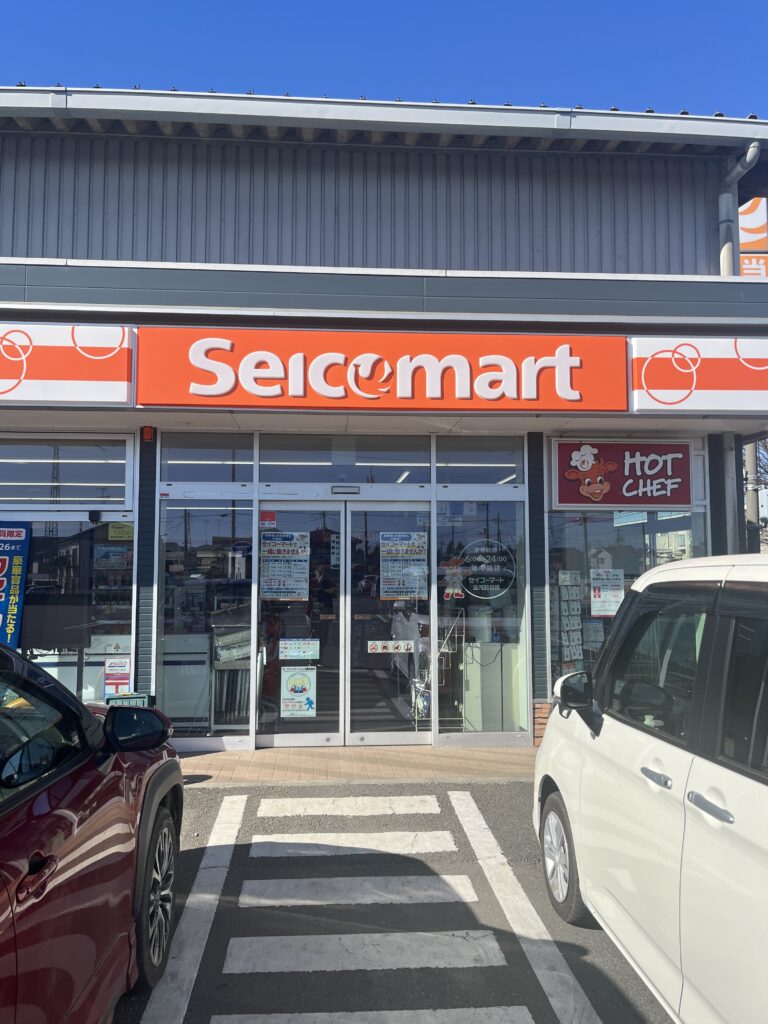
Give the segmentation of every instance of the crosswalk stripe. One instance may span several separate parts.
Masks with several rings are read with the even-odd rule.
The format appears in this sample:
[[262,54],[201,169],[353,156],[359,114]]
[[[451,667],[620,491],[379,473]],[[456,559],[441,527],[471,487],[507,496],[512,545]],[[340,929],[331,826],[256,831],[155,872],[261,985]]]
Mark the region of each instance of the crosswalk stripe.
[[447,1009],[389,1010],[380,1011],[267,1014],[218,1015],[211,1018],[211,1024],[534,1024],[531,1014],[525,1006],[497,1006]]
[[463,930],[443,932],[420,932],[250,937],[238,937],[230,940],[224,966],[224,974],[259,973],[294,973],[431,968],[460,968],[506,966],[506,960],[492,931],[486,930]]
[[393,831],[377,833],[294,833],[254,835],[250,853],[251,857],[281,857],[330,856],[360,854],[382,854],[407,855],[457,851],[456,845],[450,831]]
[[464,791],[447,793],[481,867],[499,903],[560,1023],[565,1024],[601,1024],[600,1019],[530,901],[470,793]]
[[243,883],[239,903],[240,908],[307,906],[388,904],[422,904],[478,901],[471,880],[465,875],[397,875],[389,876],[247,880]]
[[166,971],[153,991],[142,1017],[142,1024],[182,1024],[195,981],[198,975],[205,947],[235,847],[247,800],[246,795],[233,795],[224,797],[173,939]]
[[257,817],[320,816],[361,816],[419,814],[440,814],[440,806],[435,796],[390,796],[283,798],[266,798],[261,800],[257,813]]

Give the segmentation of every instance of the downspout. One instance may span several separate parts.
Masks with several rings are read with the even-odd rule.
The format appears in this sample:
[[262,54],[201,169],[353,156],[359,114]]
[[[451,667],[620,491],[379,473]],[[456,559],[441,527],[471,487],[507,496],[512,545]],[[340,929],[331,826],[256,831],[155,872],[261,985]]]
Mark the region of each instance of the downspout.
[[[736,274],[737,232],[738,205],[736,184],[758,161],[761,149],[759,141],[752,141],[746,148],[741,158],[722,178],[718,198],[719,214],[720,276],[732,277]],[[747,529],[747,551],[752,547],[751,538],[759,534],[759,504],[757,466],[757,445],[753,442],[743,447],[746,525]],[[733,457],[738,458],[740,453],[733,451]],[[728,441],[734,441],[733,435],[729,435]],[[729,537],[728,547],[733,542]],[[734,446],[727,444],[726,449]]]
[[749,143],[739,161],[725,174],[720,183],[718,200],[719,214],[720,275],[729,277],[735,275],[735,269],[737,245],[737,196],[735,185],[759,160],[761,148],[759,141]]

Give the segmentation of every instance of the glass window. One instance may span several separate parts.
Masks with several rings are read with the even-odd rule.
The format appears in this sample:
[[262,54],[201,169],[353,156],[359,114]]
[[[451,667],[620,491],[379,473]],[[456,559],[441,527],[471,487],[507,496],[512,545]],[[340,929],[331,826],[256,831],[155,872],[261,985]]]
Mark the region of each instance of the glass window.
[[31,539],[21,616],[20,651],[29,659],[37,662],[69,689],[85,700],[103,701],[109,678],[109,659],[121,655],[130,657],[133,613],[133,524],[129,522],[87,522],[47,520],[31,522]]
[[82,745],[75,717],[59,710],[28,687],[13,671],[0,671],[0,805],[23,788],[32,784],[81,753]]
[[199,500],[181,499],[160,502],[159,622],[157,704],[175,723],[176,733],[200,734],[244,731],[249,727],[251,633],[252,539],[253,507],[251,502],[227,500]]
[[522,732],[529,730],[529,690],[527,673],[525,597],[525,504],[518,502],[466,502],[437,502],[438,673],[439,728],[441,732]]
[[164,433],[162,433],[160,478],[165,482],[196,482],[203,483],[252,482],[254,462],[253,434],[181,433]]
[[30,506],[50,505],[71,508],[82,506],[90,508],[117,508],[126,504],[126,442],[122,440],[37,440],[1,438],[0,443],[0,503]]
[[610,671],[609,685],[610,693],[608,708],[615,713],[631,722],[654,730],[681,741],[688,740],[691,706],[698,673],[699,659],[707,614],[705,610],[682,609],[673,605],[640,614],[622,646]]
[[416,437],[300,435],[260,435],[260,482],[296,483],[303,481],[318,483],[425,484],[430,483],[430,437]]
[[[639,576],[654,566],[681,559],[706,555],[705,517],[703,512],[677,511],[633,511],[558,511],[549,513],[549,579],[552,669],[552,681],[569,671],[592,670],[604,641],[609,634],[621,598]],[[592,584],[601,588],[597,593]]]
[[520,484],[524,482],[523,439],[518,437],[485,436],[481,437],[448,436],[437,438],[437,463],[436,468],[438,484]]
[[722,734],[720,738],[719,753],[724,757],[768,775],[768,632],[766,619],[741,618],[735,621],[723,716]]

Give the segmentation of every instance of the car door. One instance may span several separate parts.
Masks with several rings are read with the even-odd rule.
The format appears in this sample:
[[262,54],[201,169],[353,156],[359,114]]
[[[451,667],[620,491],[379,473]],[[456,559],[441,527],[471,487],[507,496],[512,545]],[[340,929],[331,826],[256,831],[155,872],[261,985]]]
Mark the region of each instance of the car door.
[[697,731],[698,697],[711,638],[714,583],[705,586],[661,585],[644,590],[614,638],[611,652],[602,662],[596,690],[603,713],[585,742],[580,798],[580,873],[588,902],[607,929],[670,1008],[678,1009],[682,984],[679,944],[679,879],[685,814],[684,803],[687,782],[693,758],[692,743]]
[[133,822],[126,803],[123,774],[113,756],[101,760],[88,744],[82,724],[92,718],[83,707],[81,717],[68,695],[58,696],[53,688],[40,688],[14,671],[0,671],[0,880],[7,887],[13,911],[16,939],[18,1020],[46,1024],[89,1024],[100,1021],[125,987],[129,958],[133,872]]
[[768,585],[756,586],[726,586],[718,609],[717,660],[714,665],[702,735],[708,757],[695,757],[687,786],[686,824],[681,877],[681,944],[684,981],[680,1017],[688,1024],[764,1024],[768,1010],[768,974],[765,969],[766,927],[768,920]]
[[0,879],[0,1024],[14,1024],[16,1009],[16,962],[15,933],[10,898],[7,888]]

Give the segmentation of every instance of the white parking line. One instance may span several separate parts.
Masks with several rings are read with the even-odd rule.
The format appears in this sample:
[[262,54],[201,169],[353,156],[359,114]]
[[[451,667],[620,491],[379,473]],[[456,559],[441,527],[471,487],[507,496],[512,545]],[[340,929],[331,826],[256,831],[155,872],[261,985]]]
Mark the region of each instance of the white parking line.
[[266,798],[261,800],[257,813],[257,817],[322,816],[363,816],[417,814],[440,814],[440,806],[435,796],[382,796],[314,798]]
[[425,968],[460,968],[506,966],[506,961],[493,932],[485,929],[441,932],[420,932],[250,937],[238,937],[230,940],[223,969],[225,974],[260,973],[293,973],[384,970]]
[[456,851],[456,845],[449,831],[411,831],[397,832],[393,831],[380,833],[295,833],[254,835],[250,853],[250,857],[282,857],[331,856],[361,854],[382,854],[406,855]]
[[532,1016],[525,1006],[498,1006],[494,1007],[444,1009],[391,1010],[355,1012],[334,1012],[275,1014],[218,1015],[211,1018],[211,1024],[534,1024]]
[[602,1024],[598,1016],[528,898],[469,792],[449,792],[449,797],[481,867],[502,909],[561,1024]]
[[239,901],[240,908],[346,905],[395,904],[427,904],[457,902],[477,902],[477,896],[469,878],[464,875],[413,875],[326,878],[244,880]]
[[168,964],[164,975],[153,991],[142,1017],[142,1024],[182,1024],[197,975],[214,916],[231,861],[246,805],[247,795],[224,796],[193,885],[188,897],[173,939]]

